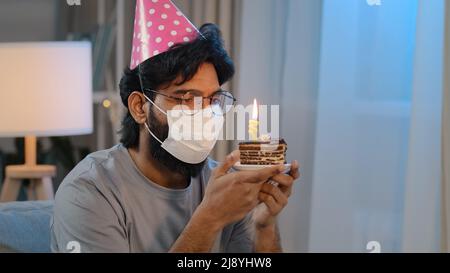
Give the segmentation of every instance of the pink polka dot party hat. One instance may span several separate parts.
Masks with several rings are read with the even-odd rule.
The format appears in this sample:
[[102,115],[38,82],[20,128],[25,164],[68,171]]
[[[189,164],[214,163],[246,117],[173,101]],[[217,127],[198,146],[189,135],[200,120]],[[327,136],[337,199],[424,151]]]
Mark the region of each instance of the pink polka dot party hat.
[[146,60],[152,57],[162,53],[168,50],[174,45],[179,43],[188,42],[197,38],[200,34],[198,30],[175,5],[171,0],[136,0],[136,6],[135,17],[130,69],[133,69]]

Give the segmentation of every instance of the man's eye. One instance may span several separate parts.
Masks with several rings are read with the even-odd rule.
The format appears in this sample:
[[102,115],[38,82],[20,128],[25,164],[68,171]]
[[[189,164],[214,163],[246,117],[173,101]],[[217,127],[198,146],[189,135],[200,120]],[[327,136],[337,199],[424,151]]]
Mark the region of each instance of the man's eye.
[[194,95],[192,93],[188,92],[189,93],[185,93],[182,97],[183,100],[188,101],[192,100],[194,99]]
[[212,100],[212,104],[220,104],[221,103],[221,99],[216,97],[213,97]]

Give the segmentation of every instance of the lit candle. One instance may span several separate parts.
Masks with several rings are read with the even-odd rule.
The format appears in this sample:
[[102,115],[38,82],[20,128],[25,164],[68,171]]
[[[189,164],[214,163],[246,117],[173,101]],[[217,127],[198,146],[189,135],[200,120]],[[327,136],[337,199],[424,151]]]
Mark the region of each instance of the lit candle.
[[249,121],[249,127],[248,131],[250,139],[250,140],[254,141],[258,140],[258,124],[259,126],[258,117],[258,107],[256,99],[254,99],[253,107],[252,112],[252,116],[250,120]]

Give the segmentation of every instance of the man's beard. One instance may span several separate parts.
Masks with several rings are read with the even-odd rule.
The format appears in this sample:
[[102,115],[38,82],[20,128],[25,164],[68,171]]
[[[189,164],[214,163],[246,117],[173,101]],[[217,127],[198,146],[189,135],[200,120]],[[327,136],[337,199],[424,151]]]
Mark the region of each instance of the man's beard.
[[[182,161],[178,159],[161,147],[161,143],[157,141],[154,137],[149,134],[149,141],[150,153],[153,159],[157,161],[168,169],[186,177],[196,177],[201,171],[206,160],[200,163],[194,164],[187,163]],[[169,130],[168,124],[164,124],[158,121],[156,117],[148,117],[149,123],[149,128],[157,138],[163,141],[167,138]],[[150,107],[150,112],[153,113],[153,107]]]

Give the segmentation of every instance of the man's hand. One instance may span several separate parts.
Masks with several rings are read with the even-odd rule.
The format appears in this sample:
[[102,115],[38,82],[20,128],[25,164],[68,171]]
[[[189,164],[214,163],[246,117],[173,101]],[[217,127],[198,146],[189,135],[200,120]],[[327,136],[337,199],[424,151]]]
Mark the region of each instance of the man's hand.
[[229,169],[239,160],[239,151],[235,151],[227,156],[225,160],[221,165],[214,169],[206,190],[204,198],[198,209],[209,215],[210,224],[215,224],[222,228],[226,225],[241,219],[259,204],[258,198],[263,183],[271,179],[278,179],[284,181],[287,179],[278,176],[284,171],[284,166],[273,166],[255,171],[245,171],[228,173]]
[[272,181],[278,183],[278,185],[274,185],[271,183],[265,183],[262,187],[258,197],[261,202],[254,211],[252,216],[256,227],[255,242],[255,248],[256,252],[282,252],[282,247],[280,241],[280,237],[276,221],[276,217],[287,204],[289,196],[291,195],[293,183],[300,175],[298,170],[299,166],[297,161],[293,161],[289,174],[279,174],[271,178]]
[[[226,157],[225,161],[214,170],[208,183],[204,197],[202,201],[184,230],[170,250],[172,252],[209,252],[219,231],[225,226],[231,223],[242,219],[259,204],[258,196],[264,183],[271,179],[275,180],[280,183],[286,180],[283,176],[279,177],[284,170],[284,166],[273,166],[255,171],[229,172],[230,168],[239,160],[239,151],[235,151]],[[272,237],[276,235],[273,231],[272,232],[259,233],[259,237],[265,237],[265,239],[256,239],[256,250],[271,250],[275,244],[276,239]]]
[[298,179],[300,175],[299,170],[299,165],[297,161],[293,161],[291,165],[291,171],[287,174],[279,174],[271,178],[271,181],[278,183],[278,185],[274,185],[271,183],[265,183],[261,188],[258,197],[261,203],[254,212],[253,217],[257,228],[263,228],[275,224],[277,216],[287,204],[292,191],[294,180]]

